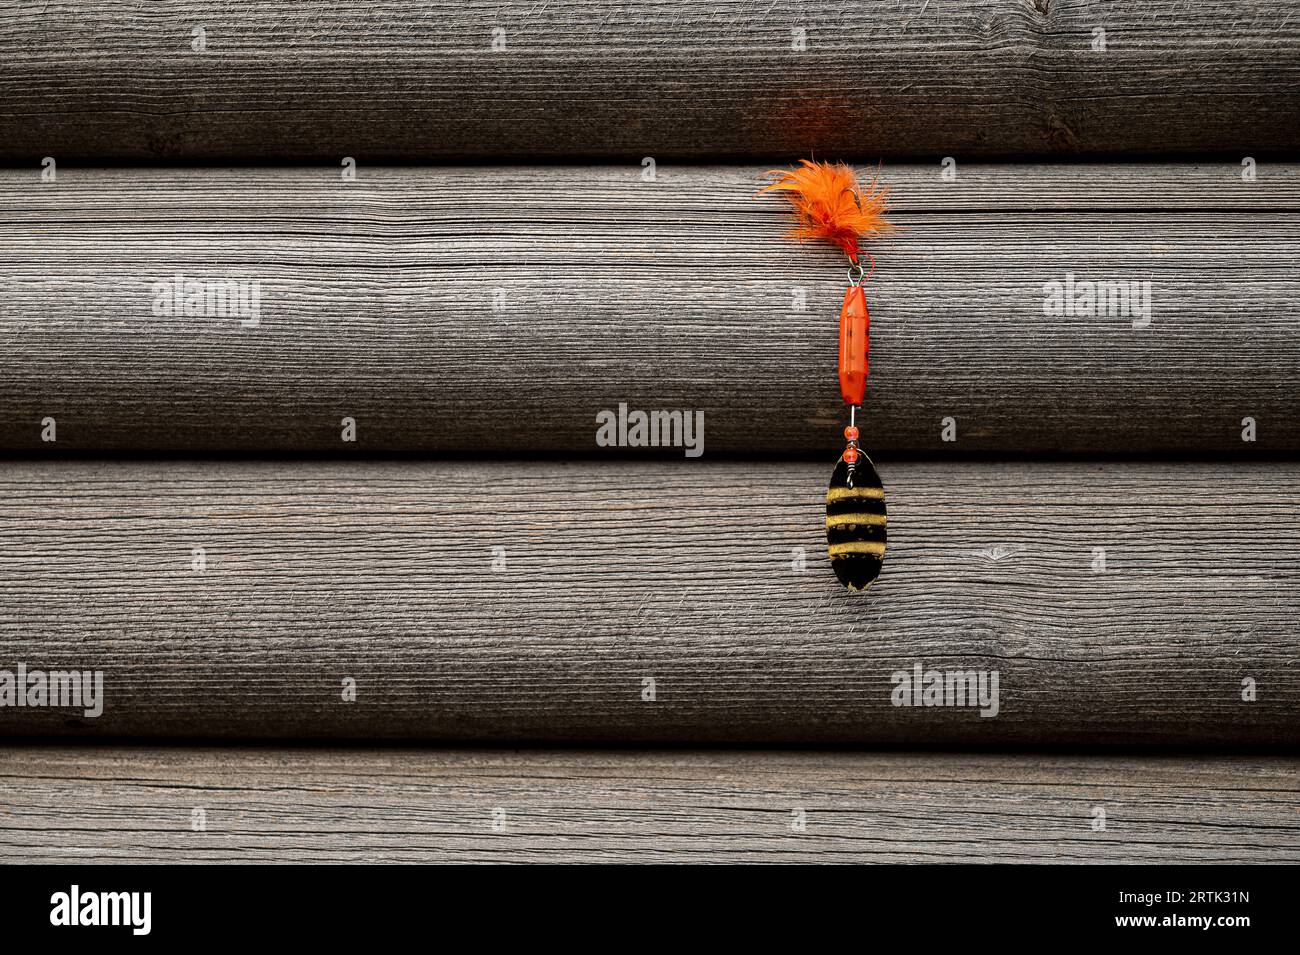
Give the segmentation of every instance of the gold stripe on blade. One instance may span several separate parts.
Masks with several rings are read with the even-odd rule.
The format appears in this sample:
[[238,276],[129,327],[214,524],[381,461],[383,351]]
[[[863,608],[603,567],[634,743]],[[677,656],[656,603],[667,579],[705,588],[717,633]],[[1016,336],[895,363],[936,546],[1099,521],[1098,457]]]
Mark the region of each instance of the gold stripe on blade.
[[886,525],[886,514],[863,514],[845,514],[829,516],[826,519],[826,527],[831,528],[848,525]]
[[829,556],[832,558],[851,555],[871,555],[883,557],[886,546],[884,542],[871,542],[864,541],[833,544],[829,546]]
[[828,503],[849,499],[859,499],[884,500],[884,490],[880,487],[858,487],[854,488],[836,487],[828,490],[827,499]]

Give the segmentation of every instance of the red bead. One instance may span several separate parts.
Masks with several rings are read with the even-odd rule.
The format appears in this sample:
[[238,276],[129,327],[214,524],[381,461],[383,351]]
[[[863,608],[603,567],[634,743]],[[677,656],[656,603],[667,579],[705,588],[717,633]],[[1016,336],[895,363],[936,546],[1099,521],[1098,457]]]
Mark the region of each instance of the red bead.
[[849,464],[853,464],[857,462],[859,455],[857,448],[849,447],[844,452],[842,457],[845,462]]
[[856,441],[859,437],[859,429],[855,426],[845,426],[844,433],[846,440],[851,441]]

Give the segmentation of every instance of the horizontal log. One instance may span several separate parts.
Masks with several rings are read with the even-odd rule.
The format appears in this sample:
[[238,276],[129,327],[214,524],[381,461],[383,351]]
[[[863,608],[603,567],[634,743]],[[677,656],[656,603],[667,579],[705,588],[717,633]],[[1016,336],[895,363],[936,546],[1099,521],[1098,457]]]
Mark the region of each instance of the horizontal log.
[[[0,670],[103,672],[102,714],[77,706],[0,706],[0,732],[12,736],[280,737],[405,739],[1026,744],[1287,744],[1299,742],[1300,464],[899,464],[881,468],[889,500],[889,550],[882,578],[863,596],[838,586],[824,556],[825,467],[808,464],[314,463],[15,463],[0,471]],[[938,673],[946,689],[926,698]]]
[[[756,195],[761,167],[666,167],[649,183],[636,167],[363,168],[354,183],[324,169],[66,170],[45,185],[29,170],[0,173],[0,337],[7,354],[0,390],[0,449],[412,453],[682,456],[683,449],[598,446],[596,421],[603,412],[676,409],[704,415],[704,455],[833,455],[845,417],[836,384],[837,318],[846,275],[833,251],[788,243],[784,203]],[[869,295],[873,318],[872,376],[863,428],[869,449],[896,453],[1214,453],[1241,456],[1300,452],[1300,338],[1295,334],[1300,278],[1291,263],[1300,239],[1300,166],[1260,167],[1258,180],[1244,183],[1235,165],[964,166],[946,183],[938,166],[885,168],[903,232],[878,244]],[[166,286],[179,274],[192,281],[257,283],[258,310],[227,317],[180,315]],[[1150,283],[1137,299],[1092,316],[1064,305],[1067,282]]]
[[916,753],[648,751],[336,750],[9,747],[0,752],[0,858],[23,863],[152,862],[1017,862],[1021,863],[1290,862],[1300,850],[1300,762],[1288,756],[1071,756]]
[[351,7],[323,0],[267,0],[218,8],[193,0],[144,7],[107,0],[60,1],[16,8],[0,26],[0,162],[35,162],[41,157],[132,160],[341,159],[422,161],[520,157],[758,157],[821,154],[941,156],[1186,152],[1249,155],[1300,147],[1300,108],[1292,92],[1300,78],[1300,27],[1293,2],[1230,0],[1199,6],[1178,1],[998,0],[916,4],[778,0],[759,9],[741,0],[655,2],[611,9],[591,0],[530,4],[396,0]]

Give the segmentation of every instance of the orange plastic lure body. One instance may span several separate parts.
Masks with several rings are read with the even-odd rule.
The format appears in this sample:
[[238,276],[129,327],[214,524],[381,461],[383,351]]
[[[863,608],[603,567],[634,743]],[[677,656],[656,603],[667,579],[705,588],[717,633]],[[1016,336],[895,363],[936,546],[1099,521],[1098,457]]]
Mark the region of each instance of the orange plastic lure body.
[[843,399],[846,404],[859,406],[863,403],[868,372],[869,330],[870,321],[863,286],[854,284],[847,290],[840,317],[839,346],[839,377]]

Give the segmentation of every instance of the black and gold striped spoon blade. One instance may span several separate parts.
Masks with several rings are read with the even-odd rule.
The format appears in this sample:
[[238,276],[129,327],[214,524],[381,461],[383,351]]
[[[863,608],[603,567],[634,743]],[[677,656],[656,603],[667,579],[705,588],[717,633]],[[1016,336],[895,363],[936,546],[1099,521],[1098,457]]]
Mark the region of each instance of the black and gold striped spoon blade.
[[852,467],[841,457],[832,475],[827,496],[826,528],[830,559],[837,578],[851,591],[863,591],[873,583],[880,574],[886,547],[886,507],[883,487],[875,467],[867,456],[859,451],[857,459]]

